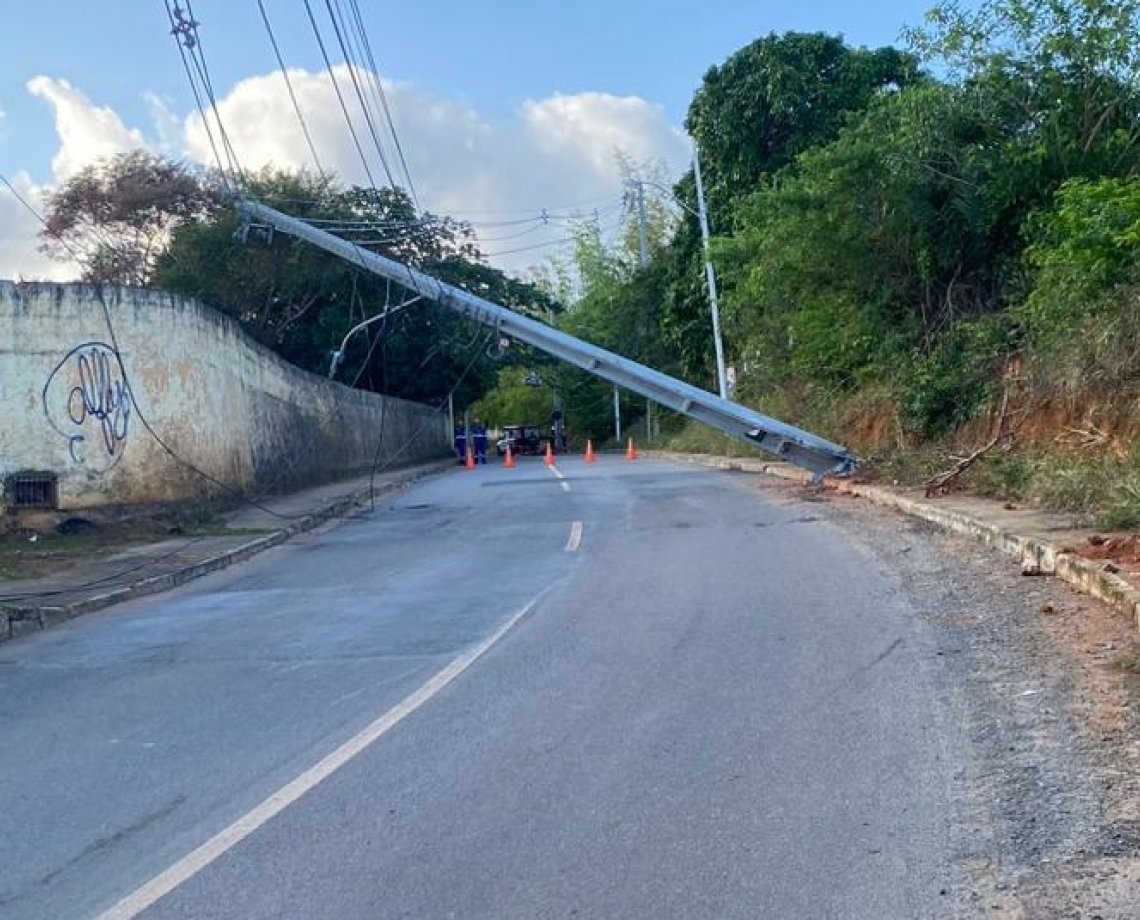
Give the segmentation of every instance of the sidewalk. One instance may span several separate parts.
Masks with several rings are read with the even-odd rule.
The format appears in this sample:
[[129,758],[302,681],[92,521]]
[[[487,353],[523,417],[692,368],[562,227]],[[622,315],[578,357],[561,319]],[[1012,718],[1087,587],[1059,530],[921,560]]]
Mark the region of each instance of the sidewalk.
[[[921,489],[869,485],[847,481],[831,481],[827,487],[839,494],[854,496],[928,522],[944,530],[973,537],[1017,559],[1025,575],[1054,575],[1080,591],[1102,600],[1127,617],[1134,627],[1140,629],[1140,562],[1133,546],[1117,554],[1113,542],[1102,540],[1102,533],[1081,526],[1077,517],[1014,507],[1000,501],[959,494],[927,499]],[[811,475],[791,465],[757,458],[734,458],[650,451],[645,453],[720,469],[765,474],[807,485]]]
[[[0,641],[46,628],[79,615],[137,597],[168,590],[193,579],[251,557],[370,501],[370,477],[366,475],[282,495],[259,499],[256,506],[245,504],[227,513],[205,534],[175,537],[138,546],[105,557],[76,559],[75,565],[58,574],[42,578],[0,582]],[[449,459],[377,474],[373,495],[378,496],[396,491],[421,478],[454,468],[454,460]]]

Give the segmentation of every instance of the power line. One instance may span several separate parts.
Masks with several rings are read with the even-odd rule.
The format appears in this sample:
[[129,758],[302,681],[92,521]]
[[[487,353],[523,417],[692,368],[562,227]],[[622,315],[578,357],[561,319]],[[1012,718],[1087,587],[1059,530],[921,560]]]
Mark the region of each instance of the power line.
[[320,29],[312,10],[310,0],[303,0],[310,24],[318,45],[328,73],[355,147],[361,160],[362,165],[369,182],[373,189],[377,188],[362,145],[333,69]]
[[[195,41],[191,26],[181,17],[181,9],[176,6],[172,7],[169,0],[164,0],[171,26],[171,33],[178,48],[183,67],[195,101],[208,141],[224,183],[229,187],[231,182],[208,118],[204,104],[187,55],[187,48],[184,44],[184,40],[191,43]],[[177,8],[178,16],[174,15]]]
[[[308,514],[283,514],[249,497],[239,489],[205,471],[176,452],[153,427],[134,395],[130,377],[124,362],[113,319],[101,285],[96,285],[95,289],[120,374],[135,414],[146,431],[173,461],[219,488],[242,504],[252,507],[280,520],[293,521],[305,518]],[[109,576],[59,590],[0,596],[0,601],[19,600],[23,601],[52,597],[105,584],[146,567],[173,557],[205,537],[196,537],[167,554]],[[384,427],[388,400],[401,398],[399,394],[381,394],[382,398],[380,432],[370,474],[370,495],[374,509],[375,476],[394,464],[416,441],[429,424],[425,419],[415,428],[400,447],[382,464],[378,462],[382,452]],[[30,212],[78,261],[80,255],[62,236],[53,232],[43,215],[25,199],[4,174],[0,172],[0,181],[24,208]],[[453,386],[434,409],[437,414],[460,386],[478,359],[485,341],[475,350],[475,354]],[[433,355],[429,352],[420,367]],[[493,332],[488,329],[486,340]]]
[[368,105],[359,81],[356,64],[347,46],[343,32],[332,4],[331,0],[325,0],[325,5],[338,43],[345,59],[351,82],[354,88],[366,126],[371,137],[382,166],[391,186],[395,189],[398,185],[394,178],[385,155]]
[[[343,114],[372,190],[379,192],[362,145],[332,66],[322,35],[312,8],[310,0],[304,0],[307,16],[331,80]],[[409,281],[408,288],[420,294],[426,294],[420,286],[410,265],[405,265]],[[359,89],[351,62],[348,65],[354,83]],[[381,157],[385,170],[391,179],[387,164]]]
[[281,73],[284,79],[293,108],[301,127],[307,145],[310,151],[319,174],[327,180],[326,174],[317,151],[307,123],[295,93],[294,88],[282,55],[264,4],[263,0],[257,0],[262,19],[270,40]]
[[[209,135],[209,129],[194,77],[187,60],[191,63],[208,101],[217,127],[218,133],[230,167],[238,181],[239,186],[245,181],[239,158],[222,121],[216,95],[214,91],[199,29],[200,22],[195,18],[191,0],[181,0],[187,5],[184,12],[176,0],[172,7],[169,0],[164,0],[172,26],[171,32],[179,46],[185,68],[199,106],[199,110]],[[218,151],[211,138],[211,145],[217,158]]]
[[403,147],[399,137],[383,85],[379,69],[372,51],[371,43],[364,25],[357,0],[350,0],[350,6],[352,10],[357,30],[365,52],[368,71],[379,95],[383,112],[392,137],[403,172],[408,184],[408,188],[417,209],[421,208],[413,180],[408,166]]
[[514,209],[491,209],[477,210],[465,209],[465,213],[476,215],[524,215],[536,213],[540,213],[545,210],[556,211],[571,211],[577,208],[589,207],[604,202],[611,202],[615,199],[612,193],[604,196],[562,204],[557,206],[543,206]]
[[[558,239],[516,248],[489,253],[481,253],[486,258],[494,258],[549,247],[560,246],[570,244],[577,242],[578,237],[566,237]],[[599,228],[599,232],[605,233],[621,227],[620,223],[604,228]]]

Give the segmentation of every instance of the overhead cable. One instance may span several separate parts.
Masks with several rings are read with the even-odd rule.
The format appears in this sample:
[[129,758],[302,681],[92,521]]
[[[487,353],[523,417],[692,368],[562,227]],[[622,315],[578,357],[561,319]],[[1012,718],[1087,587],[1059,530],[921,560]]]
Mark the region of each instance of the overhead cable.
[[319,175],[327,180],[327,175],[324,169],[302,110],[300,106],[291,80],[265,7],[263,0],[257,0],[258,5],[265,28],[267,32],[290,98],[292,106],[300,124],[304,137]]

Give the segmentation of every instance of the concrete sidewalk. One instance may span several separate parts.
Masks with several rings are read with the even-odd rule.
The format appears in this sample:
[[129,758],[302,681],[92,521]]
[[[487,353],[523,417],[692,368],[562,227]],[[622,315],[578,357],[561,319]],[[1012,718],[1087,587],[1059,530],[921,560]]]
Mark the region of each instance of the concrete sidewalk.
[[[1054,575],[1085,593],[1102,600],[1127,617],[1135,628],[1140,628],[1140,566],[1129,560],[1086,558],[1078,553],[1092,546],[1089,537],[1098,540],[1101,532],[1087,528],[1077,516],[1049,513],[1030,508],[1019,508],[998,500],[955,494],[927,499],[921,489],[869,485],[847,481],[831,481],[827,487],[838,494],[851,495],[928,522],[944,530],[971,536],[1017,559],[1025,575]],[[720,469],[765,474],[806,485],[810,483],[811,475],[789,464],[750,458],[729,458],[706,455],[648,452],[653,455]]]
[[454,460],[449,459],[377,474],[373,487],[368,475],[318,486],[285,495],[266,497],[223,514],[220,523],[205,534],[175,537],[133,547],[109,556],[77,559],[75,565],[58,574],[42,578],[0,582],[0,641],[46,628],[79,615],[140,596],[168,590],[190,580],[244,560],[369,502],[372,497],[394,492],[423,477],[455,468]]

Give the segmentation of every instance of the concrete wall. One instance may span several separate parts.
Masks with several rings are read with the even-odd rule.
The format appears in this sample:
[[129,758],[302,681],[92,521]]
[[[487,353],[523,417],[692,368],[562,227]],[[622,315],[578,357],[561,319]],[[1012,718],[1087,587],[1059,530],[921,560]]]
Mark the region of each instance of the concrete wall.
[[[248,337],[236,322],[192,300],[146,289],[0,282],[0,478],[28,469],[57,473],[61,508],[173,501],[218,493],[219,488],[189,466],[246,493],[283,491],[369,469],[382,431],[381,463],[399,465],[446,455],[448,448],[447,415],[422,405],[360,392],[297,369]],[[104,302],[111,317],[119,354],[108,328]]]

